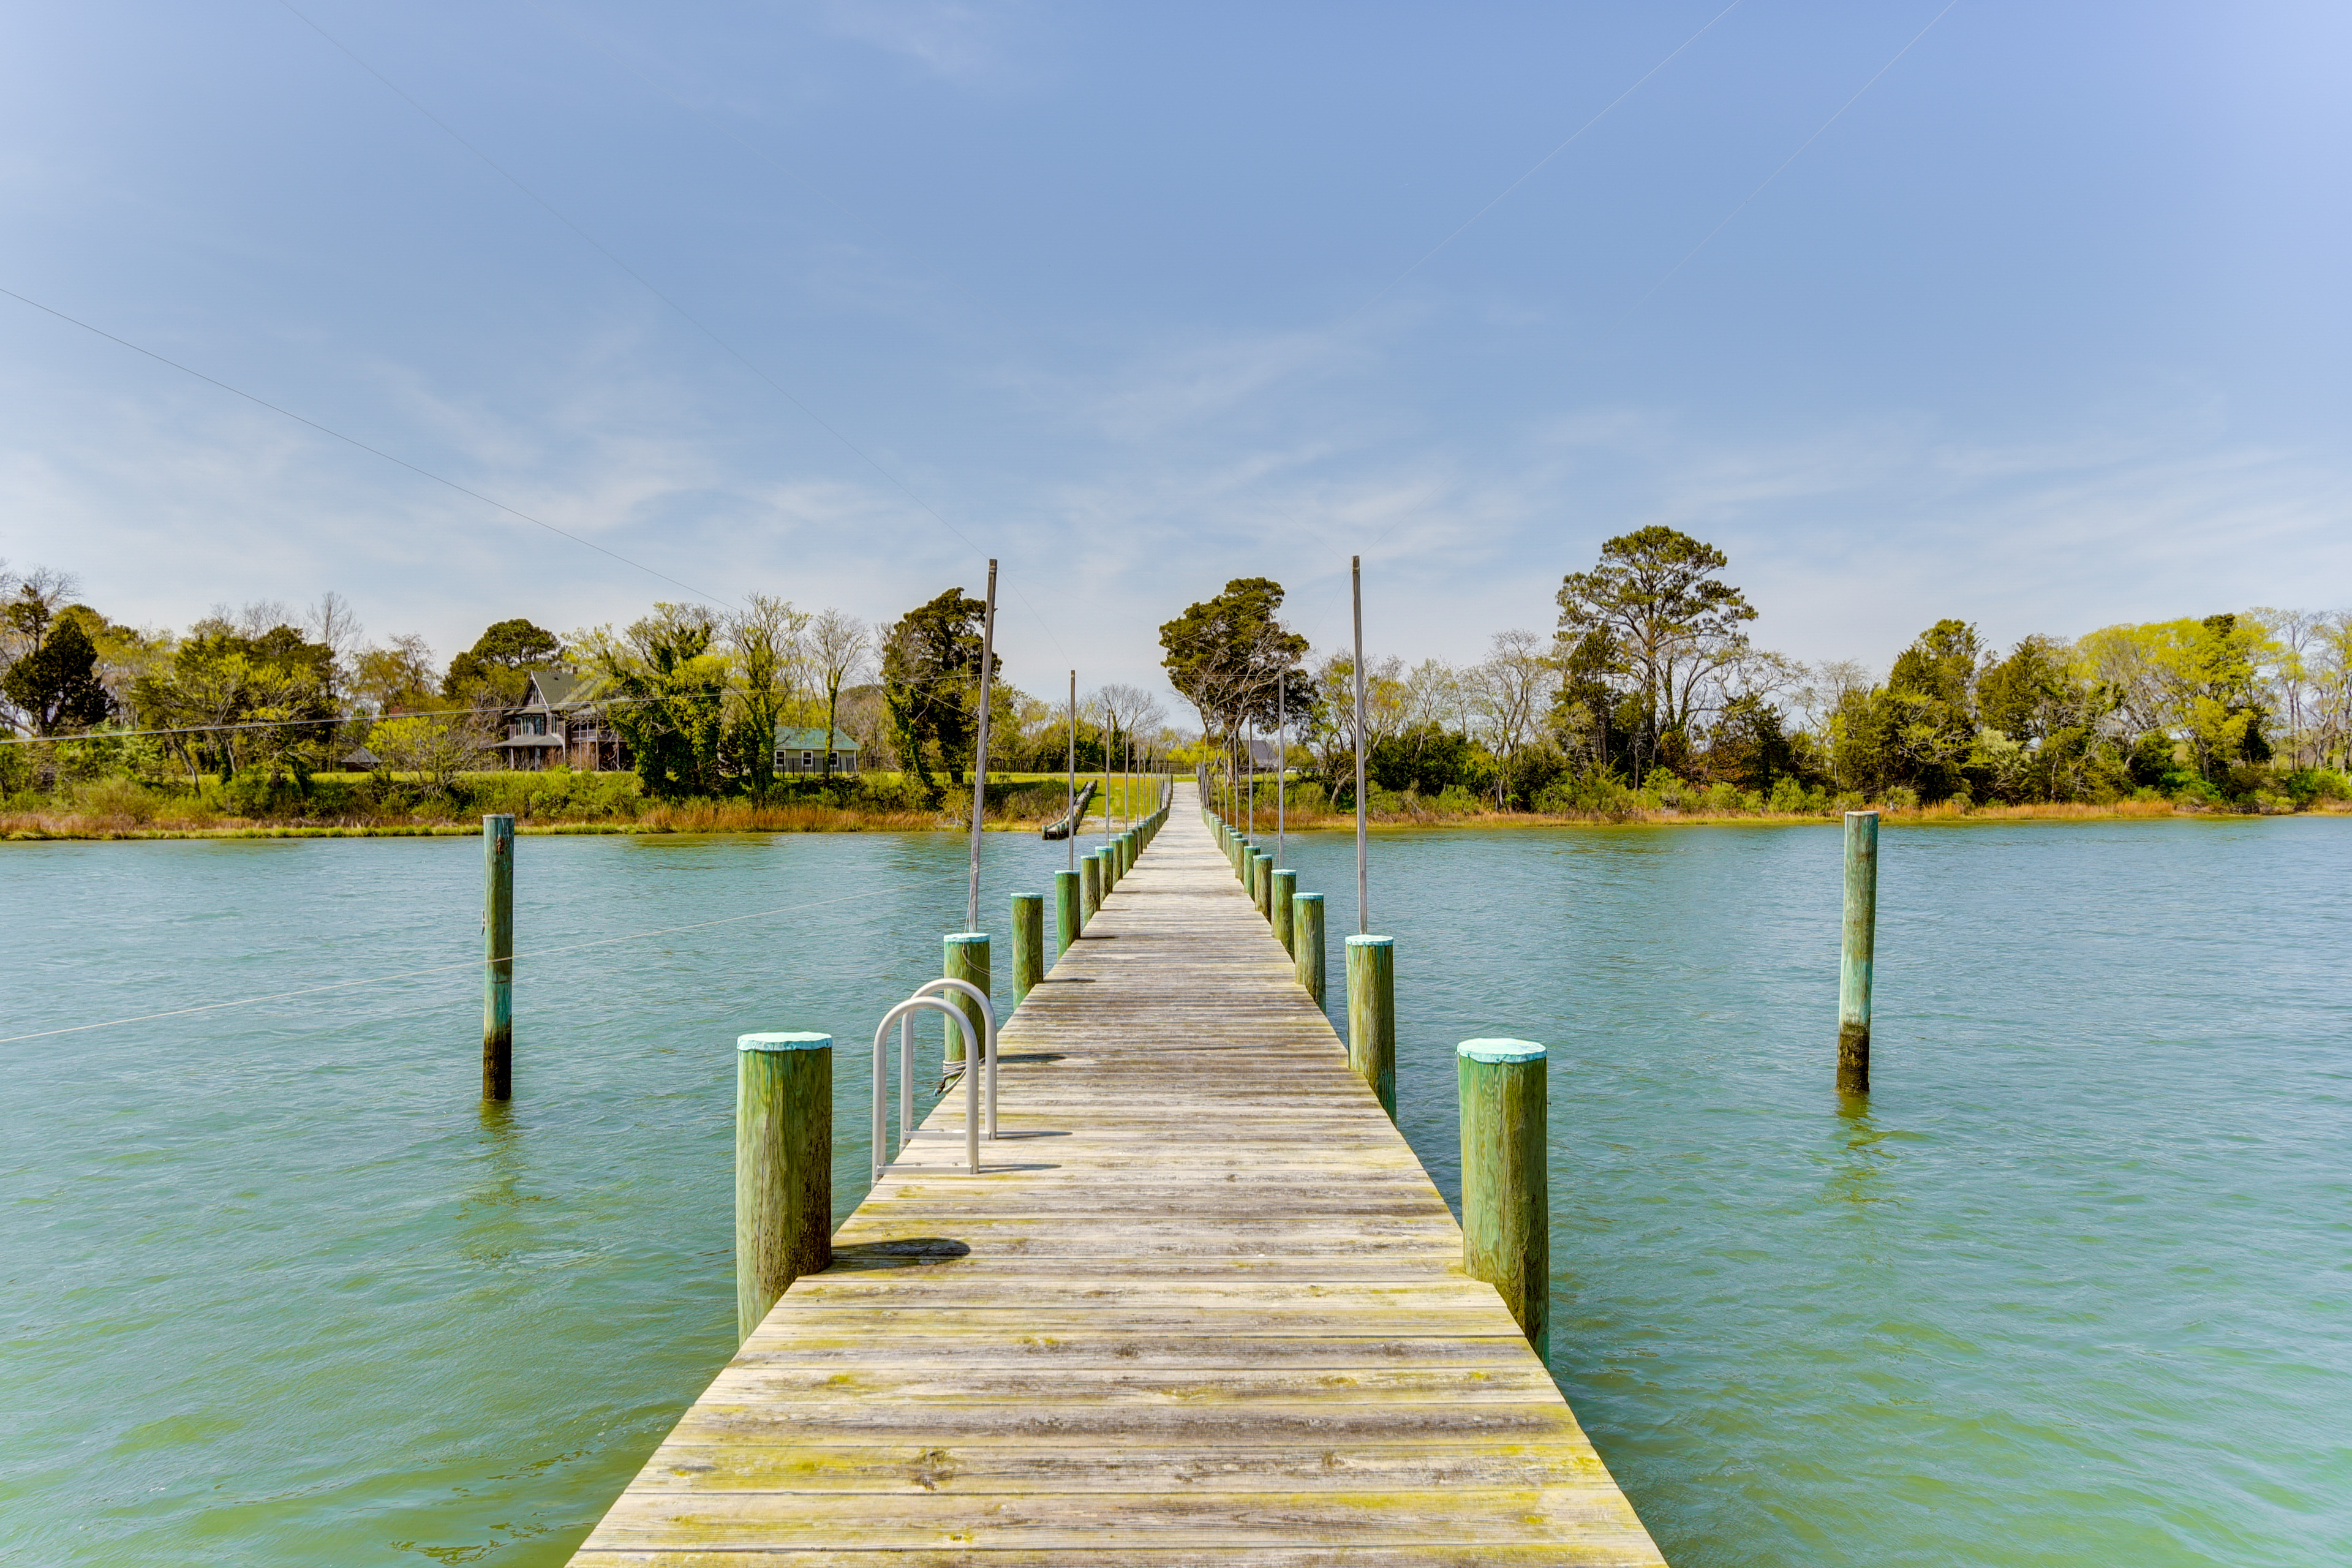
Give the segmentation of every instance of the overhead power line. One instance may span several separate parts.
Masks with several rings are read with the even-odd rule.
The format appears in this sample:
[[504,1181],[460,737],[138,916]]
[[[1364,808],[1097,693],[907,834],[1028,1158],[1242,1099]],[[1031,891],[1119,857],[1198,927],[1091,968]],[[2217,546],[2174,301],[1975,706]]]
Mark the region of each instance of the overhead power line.
[[715,597],[676,578],[388,451],[338,430],[10,289],[0,287],[0,292],[30,307],[382,459],[686,591],[704,602],[722,606],[733,602]]
[[[0,1045],[131,1025],[234,1007],[251,1005],[460,970],[478,970],[486,961],[477,958],[346,981],[332,983],[121,1018],[0,1037]],[[827,907],[869,896],[861,893],[607,938],[586,941],[512,954],[514,960],[530,960]]]
[[[980,556],[988,552],[921,497],[899,477],[736,346],[625,260],[594,236],[397,84],[394,80],[288,0],[279,0],[281,6],[556,221],[616,268],[777,394],[929,518]],[[1014,582],[1009,584],[1059,650],[1050,621],[1039,614]]]

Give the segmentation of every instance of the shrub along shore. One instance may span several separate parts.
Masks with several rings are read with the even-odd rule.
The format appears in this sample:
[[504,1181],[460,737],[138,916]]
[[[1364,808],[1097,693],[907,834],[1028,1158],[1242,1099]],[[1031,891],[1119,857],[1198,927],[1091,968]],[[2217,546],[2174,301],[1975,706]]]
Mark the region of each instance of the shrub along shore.
[[[635,773],[551,772],[467,774],[445,791],[383,774],[312,775],[299,790],[281,790],[260,801],[210,779],[196,786],[156,787],[114,778],[81,786],[70,795],[0,801],[0,838],[14,840],[464,836],[478,833],[483,814],[509,813],[526,834],[623,834],[965,831],[970,784],[950,791],[942,809],[926,809],[897,774],[873,774],[827,786],[797,784],[768,799],[661,801],[643,796]],[[1927,824],[2028,820],[2077,821],[2347,812],[2352,791],[2323,788],[2303,801],[2283,797],[2253,806],[2178,802],[2152,793],[2109,801],[1976,805],[1958,798],[1924,805],[1905,789],[1871,801],[1861,795],[1780,790],[1768,796],[1719,784],[1705,789],[1659,780],[1654,787],[1547,799],[1537,811],[1499,811],[1457,789],[1426,797],[1372,789],[1367,816],[1381,831],[1612,825],[1792,824],[1832,820],[1846,810],[1876,807],[1893,823]],[[1037,774],[990,780],[987,829],[1034,832],[1063,813],[1065,781]],[[1285,816],[1292,832],[1350,829],[1353,805],[1305,781],[1291,787]],[[1260,779],[1256,816],[1260,834],[1274,830],[1275,801],[1270,781]],[[1135,809],[1149,810],[1150,780],[1137,780]],[[1124,813],[1120,779],[1109,780],[1109,805]]]
[[[482,815],[511,814],[522,833],[640,833],[963,831],[969,825],[971,783],[949,786],[940,808],[925,807],[919,792],[895,773],[871,773],[829,784],[795,780],[765,798],[660,800],[646,797],[635,773],[494,772],[463,775],[445,789],[417,778],[378,773],[318,774],[258,791],[244,780],[154,785],[118,777],[99,780],[54,795],[29,795],[0,801],[0,837],[13,840],[287,837],[415,837],[478,834]],[[987,828],[1034,831],[1064,814],[1067,795],[1063,778],[1015,774],[989,780]],[[1126,809],[1121,780],[1114,776],[1106,790],[1097,774],[1097,808]],[[1149,809],[1150,780],[1138,778],[1133,791],[1137,811]]]

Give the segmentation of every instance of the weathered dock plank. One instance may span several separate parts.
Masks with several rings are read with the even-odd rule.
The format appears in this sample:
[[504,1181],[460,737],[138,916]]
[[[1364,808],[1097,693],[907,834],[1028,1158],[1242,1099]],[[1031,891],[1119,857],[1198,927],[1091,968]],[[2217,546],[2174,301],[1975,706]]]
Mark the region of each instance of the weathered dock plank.
[[835,1267],[794,1283],[572,1559],[585,1568],[759,1568],[1097,1567],[1120,1563],[1327,1568],[1445,1564],[1659,1564],[1663,1561],[1494,1289],[1461,1272],[1462,1237],[1438,1192],[1360,1079],[1197,818],[1188,789],[1150,849],[1002,1032],[1000,1131],[977,1178],[964,1173],[961,1096],[943,1101],[836,1237]]

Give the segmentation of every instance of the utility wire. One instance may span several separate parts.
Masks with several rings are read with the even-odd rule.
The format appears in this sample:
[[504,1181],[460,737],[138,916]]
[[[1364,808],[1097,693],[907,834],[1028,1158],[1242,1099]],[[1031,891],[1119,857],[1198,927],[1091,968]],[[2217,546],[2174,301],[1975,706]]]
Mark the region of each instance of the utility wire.
[[[1640,296],[1613,314],[1608,325],[1613,327],[1636,312],[1664,288],[1678,272],[1718,237],[1734,220],[1929,32],[1960,0],[1948,0],[1947,4],[1806,139],[1729,211],[1701,240],[1654,280]],[[1606,333],[1606,327],[1561,368],[1562,376],[1583,363],[1595,352],[1599,340]],[[1405,520],[1399,516],[1373,542],[1368,552],[1384,542]],[[1328,618],[1328,610],[1316,625]]]
[[385,450],[361,440],[10,289],[0,287],[1,294],[207,384],[559,536],[582,545],[681,589],[707,603],[722,606],[731,602],[712,596],[683,582]]
[[[279,0],[280,5],[513,187],[803,414],[922,511],[977,554],[985,555],[985,551],[924,500],[900,478],[730,342],[500,163],[288,0]],[[1061,651],[1050,623],[1030,604],[1016,584],[1013,589]]]
[[1355,313],[1360,314],[1379,302],[1615,110],[1738,6],[1743,0],[1733,0],[1725,7],[1549,152],[1395,277]]
[[[477,958],[364,978],[322,984],[122,1018],[0,1037],[4,1044],[127,1026],[234,1007],[267,1003],[481,966],[487,960]],[[535,959],[826,907],[864,898],[865,894],[853,895],[607,938],[597,939],[509,955],[513,960]]]
[[[206,735],[224,732],[321,725],[378,723],[402,719],[466,717],[496,711],[520,712],[522,709],[485,710],[465,709],[244,721],[131,731],[94,729],[63,735],[40,735],[0,738],[0,744],[49,744],[187,734]],[[582,700],[583,705],[599,710],[670,700],[663,696],[640,697],[593,697]],[[750,689],[721,687],[721,695],[737,696],[750,694]]]

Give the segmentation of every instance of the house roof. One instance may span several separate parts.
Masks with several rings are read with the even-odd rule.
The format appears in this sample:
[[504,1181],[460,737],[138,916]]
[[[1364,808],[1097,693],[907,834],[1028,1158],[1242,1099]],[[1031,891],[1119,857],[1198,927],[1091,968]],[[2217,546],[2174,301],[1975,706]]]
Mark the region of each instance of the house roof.
[[[542,704],[552,710],[566,710],[588,705],[583,694],[588,683],[586,678],[573,672],[553,669],[533,669],[526,672],[535,693]],[[525,707],[533,705],[527,701]]]
[[820,750],[826,749],[856,752],[860,744],[854,739],[836,729],[830,731],[833,738],[830,749],[826,746],[824,738],[827,732],[823,729],[812,727],[790,727],[779,724],[776,731],[776,747],[784,750]]

